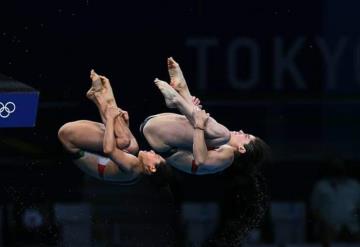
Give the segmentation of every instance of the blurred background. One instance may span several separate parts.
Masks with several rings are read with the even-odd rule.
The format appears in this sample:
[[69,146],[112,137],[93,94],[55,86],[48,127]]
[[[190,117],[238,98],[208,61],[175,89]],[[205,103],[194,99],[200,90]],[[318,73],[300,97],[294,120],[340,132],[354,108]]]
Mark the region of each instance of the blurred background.
[[200,185],[204,188],[200,193],[185,188],[180,203],[174,203],[173,195],[168,191],[144,182],[128,187],[102,183],[85,175],[65,157],[63,149],[57,138],[57,130],[66,122],[82,119],[101,121],[97,109],[84,95],[90,86],[89,73],[92,68],[110,78],[118,105],[129,112],[132,131],[139,140],[138,126],[149,115],[167,111],[163,98],[153,84],[154,77],[168,80],[166,57],[173,56],[181,66],[192,93],[201,99],[205,108],[216,119],[232,130],[243,130],[261,137],[271,146],[273,154],[264,171],[271,200],[263,222],[245,239],[244,246],[330,246],[359,246],[360,232],[359,218],[360,206],[359,163],[360,125],[360,46],[358,29],[360,2],[328,0],[310,1],[261,0],[245,1],[106,1],[93,0],[71,1],[12,1],[0,2],[0,73],[35,88],[40,94],[35,128],[0,128],[0,246],[201,246],[212,233],[221,219],[222,211],[213,181],[189,178],[182,181],[189,188]]

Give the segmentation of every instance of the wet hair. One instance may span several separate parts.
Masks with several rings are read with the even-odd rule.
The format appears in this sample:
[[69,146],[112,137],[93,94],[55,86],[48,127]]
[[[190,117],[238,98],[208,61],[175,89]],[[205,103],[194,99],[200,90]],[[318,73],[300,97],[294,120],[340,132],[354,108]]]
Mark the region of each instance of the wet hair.
[[214,246],[219,247],[223,246],[229,247],[234,246],[240,246],[250,231],[255,228],[259,227],[268,209],[270,200],[266,181],[262,173],[262,165],[269,156],[270,152],[269,146],[258,137],[245,146],[247,152],[236,156],[233,163],[224,173],[228,178],[229,184],[226,193],[226,199],[222,211],[223,212],[222,219],[214,235],[206,242],[204,246],[210,247]]
[[255,137],[255,139],[244,145],[246,152],[241,154],[236,155],[234,160],[233,165],[237,166],[241,166],[241,168],[239,167],[237,168],[241,169],[241,172],[249,173],[253,173],[260,169],[265,160],[269,159],[271,151],[270,152],[270,147],[264,141],[258,137]]
[[247,178],[238,176],[231,179],[237,180],[238,184],[234,184],[227,192],[226,201],[222,207],[222,214],[221,221],[214,234],[206,242],[203,246],[210,247],[232,247],[241,246],[241,245],[248,235],[250,231],[260,226],[269,207],[270,200],[269,197],[265,178],[260,174],[250,176]]

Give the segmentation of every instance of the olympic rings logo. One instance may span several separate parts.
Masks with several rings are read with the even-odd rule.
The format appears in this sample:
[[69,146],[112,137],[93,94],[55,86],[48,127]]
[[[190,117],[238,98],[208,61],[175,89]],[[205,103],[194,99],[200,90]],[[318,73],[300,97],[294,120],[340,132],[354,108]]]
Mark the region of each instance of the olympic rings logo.
[[0,103],[0,117],[3,118],[7,118],[11,115],[10,114],[14,112],[16,108],[16,105],[12,102],[8,102],[5,104],[1,102]]

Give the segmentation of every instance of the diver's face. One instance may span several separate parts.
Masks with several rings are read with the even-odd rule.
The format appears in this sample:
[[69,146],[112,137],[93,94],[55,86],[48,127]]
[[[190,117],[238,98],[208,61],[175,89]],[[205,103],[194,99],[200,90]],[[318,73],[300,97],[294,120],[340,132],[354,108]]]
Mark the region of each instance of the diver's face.
[[246,133],[241,130],[239,131],[231,131],[231,134],[230,145],[238,149],[239,149],[240,152],[244,152],[247,151],[243,149],[244,145],[249,144],[253,139],[254,141],[256,137],[250,134]]
[[144,168],[145,172],[149,174],[154,173],[161,162],[161,157],[152,150],[150,151],[140,151],[138,155],[138,157],[142,162],[144,164]]

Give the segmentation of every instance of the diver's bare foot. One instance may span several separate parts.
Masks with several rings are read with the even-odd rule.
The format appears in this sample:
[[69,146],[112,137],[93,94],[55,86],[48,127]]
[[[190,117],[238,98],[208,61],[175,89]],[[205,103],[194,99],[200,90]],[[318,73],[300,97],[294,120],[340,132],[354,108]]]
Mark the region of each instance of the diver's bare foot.
[[89,99],[95,103],[97,103],[95,95],[96,92],[100,92],[102,89],[102,84],[101,79],[97,73],[92,69],[90,73],[90,78],[92,82],[92,84],[89,90],[87,91],[86,96]]
[[86,96],[86,97],[92,101],[95,101],[96,99],[95,95],[95,91],[93,87],[92,87],[87,91]]
[[100,76],[92,69],[90,73],[90,78],[92,81],[92,86],[93,90],[98,92],[102,90],[103,88],[103,86]]
[[175,90],[175,89],[170,86],[167,82],[163,81],[160,80],[156,78],[154,81],[156,85],[159,89],[163,95],[165,99],[166,104],[168,108],[176,108],[177,97],[179,97],[179,95]]
[[116,104],[113,92],[109,79],[107,77],[99,75],[100,78],[102,83],[102,88],[101,93],[105,100],[107,104],[118,107],[116,105]]
[[[112,89],[110,83],[109,79],[104,76],[99,75],[93,70],[91,70],[90,74],[90,78],[92,81],[92,85],[86,95],[88,98],[96,103],[99,101],[103,101],[112,106],[116,107],[116,104]],[[102,98],[101,100],[99,99]]]
[[183,97],[190,103],[189,100],[191,100],[191,95],[188,88],[186,81],[184,77],[181,69],[178,63],[171,57],[167,59],[168,70],[170,77],[170,85]]
[[187,85],[181,69],[178,63],[171,57],[167,59],[168,70],[170,77],[170,84],[175,90],[180,91],[186,89],[187,89]]

